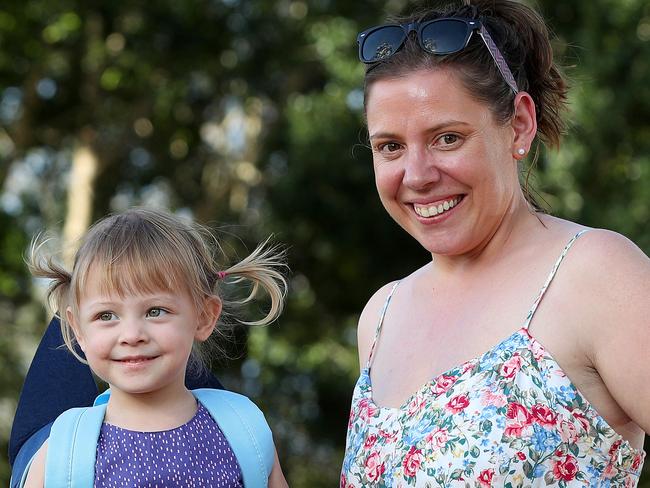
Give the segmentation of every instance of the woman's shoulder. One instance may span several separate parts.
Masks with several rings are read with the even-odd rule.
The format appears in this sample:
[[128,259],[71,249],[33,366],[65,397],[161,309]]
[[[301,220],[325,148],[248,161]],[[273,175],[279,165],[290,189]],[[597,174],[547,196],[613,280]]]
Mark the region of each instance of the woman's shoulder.
[[547,216],[544,223],[551,232],[549,238],[557,242],[558,247],[570,243],[574,249],[571,253],[571,261],[581,269],[581,274],[592,272],[601,274],[605,271],[616,273],[619,268],[630,266],[650,267],[650,260],[634,242],[620,233],[606,229],[589,227],[565,220]]
[[615,282],[620,285],[634,286],[638,284],[648,284],[647,275],[650,271],[650,259],[633,241],[621,234],[607,229],[589,228],[583,228],[576,243],[576,250],[572,260],[580,270],[580,274],[587,284],[597,285],[605,283],[608,287]]
[[562,272],[569,280],[563,280],[563,291],[583,316],[590,329],[597,334],[600,329],[612,328],[614,321],[619,332],[641,319],[640,314],[650,313],[648,297],[650,293],[650,259],[636,244],[622,234],[605,229],[585,228],[576,242],[562,265]]
[[428,263],[411,274],[401,279],[395,280],[387,283],[378,289],[370,298],[363,309],[359,319],[357,332],[359,356],[362,365],[364,364],[369,354],[376,331],[380,321],[383,308],[397,285],[404,287],[432,263]]

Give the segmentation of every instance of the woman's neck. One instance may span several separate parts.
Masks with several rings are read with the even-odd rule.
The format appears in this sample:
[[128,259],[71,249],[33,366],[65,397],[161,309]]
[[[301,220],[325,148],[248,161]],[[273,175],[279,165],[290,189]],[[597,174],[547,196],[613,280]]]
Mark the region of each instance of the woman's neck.
[[493,227],[487,230],[484,237],[468,252],[458,255],[433,255],[437,274],[451,276],[468,273],[474,273],[484,268],[489,268],[497,261],[521,248],[521,239],[544,227],[539,215],[533,210],[524,198],[522,193],[514,197],[507,209],[495,223]]

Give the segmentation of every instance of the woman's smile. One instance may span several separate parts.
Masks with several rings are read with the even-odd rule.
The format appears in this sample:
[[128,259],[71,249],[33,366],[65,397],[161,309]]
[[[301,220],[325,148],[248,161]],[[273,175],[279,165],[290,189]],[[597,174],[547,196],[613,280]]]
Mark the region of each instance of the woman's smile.
[[448,213],[462,201],[463,197],[459,195],[449,198],[435,200],[431,203],[421,204],[417,203],[413,203],[413,207],[416,214],[420,217],[427,219],[431,219],[434,217],[441,216]]

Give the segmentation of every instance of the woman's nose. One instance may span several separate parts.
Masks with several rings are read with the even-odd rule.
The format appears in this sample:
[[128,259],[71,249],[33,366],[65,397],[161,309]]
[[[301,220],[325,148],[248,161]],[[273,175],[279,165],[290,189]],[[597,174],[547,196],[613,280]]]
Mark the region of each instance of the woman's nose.
[[405,160],[403,183],[406,186],[414,190],[421,190],[426,188],[440,180],[440,172],[435,160],[435,156],[424,148],[419,149],[415,148],[407,153]]

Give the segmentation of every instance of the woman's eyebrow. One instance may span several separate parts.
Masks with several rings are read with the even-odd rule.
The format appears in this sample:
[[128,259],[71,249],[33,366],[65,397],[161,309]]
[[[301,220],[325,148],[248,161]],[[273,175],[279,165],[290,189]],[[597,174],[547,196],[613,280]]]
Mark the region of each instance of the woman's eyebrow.
[[[442,129],[452,126],[469,126],[469,124],[465,122],[453,119],[451,119],[439,123],[426,129],[426,133],[436,132]],[[380,131],[369,135],[370,140],[381,139],[387,139],[396,138],[399,136],[397,134],[392,132],[386,131]]]

